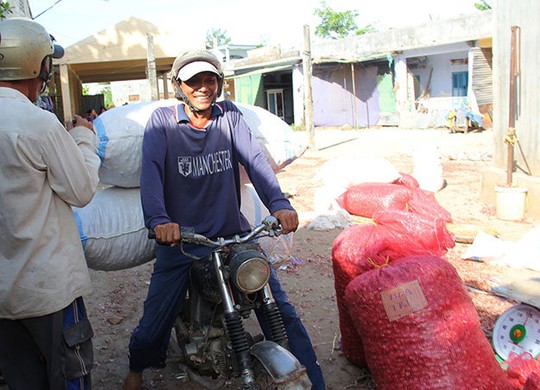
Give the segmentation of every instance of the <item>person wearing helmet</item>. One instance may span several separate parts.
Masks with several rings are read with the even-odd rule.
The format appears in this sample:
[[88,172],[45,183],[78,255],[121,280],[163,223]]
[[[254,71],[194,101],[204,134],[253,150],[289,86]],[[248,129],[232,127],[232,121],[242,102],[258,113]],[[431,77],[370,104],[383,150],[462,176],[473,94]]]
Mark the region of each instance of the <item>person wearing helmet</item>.
[[92,330],[86,315],[82,296],[90,292],[90,279],[77,226],[71,206],[81,207],[90,202],[97,188],[100,161],[97,155],[97,140],[91,124],[79,116],[65,128],[53,113],[43,110],[34,104],[49,82],[53,69],[52,59],[62,57],[63,50],[41,25],[29,19],[13,18],[0,21],[0,371],[11,389],[89,389],[93,355],[91,339]]
[[[285,233],[296,231],[299,222],[297,213],[283,194],[276,177],[256,138],[237,107],[230,101],[215,102],[223,90],[224,77],[220,62],[211,52],[204,50],[185,52],[176,58],[171,69],[171,80],[179,103],[175,106],[156,108],[146,125],[142,147],[141,197],[146,227],[155,231],[157,243],[157,256],[142,317],[132,335],[129,346],[129,373],[124,382],[124,390],[141,389],[143,370],[149,367],[164,367],[169,338],[175,318],[182,305],[187,289],[189,268],[193,261],[171,246],[180,239],[180,226],[194,226],[197,233],[210,237],[228,237],[250,231],[250,225],[240,210],[240,164],[244,167],[250,179],[268,210],[279,220]],[[308,334],[295,309],[289,302],[273,269],[270,284],[284,321],[291,351],[306,368],[314,390],[326,389],[322,372]],[[179,288],[171,288],[172,283]]]

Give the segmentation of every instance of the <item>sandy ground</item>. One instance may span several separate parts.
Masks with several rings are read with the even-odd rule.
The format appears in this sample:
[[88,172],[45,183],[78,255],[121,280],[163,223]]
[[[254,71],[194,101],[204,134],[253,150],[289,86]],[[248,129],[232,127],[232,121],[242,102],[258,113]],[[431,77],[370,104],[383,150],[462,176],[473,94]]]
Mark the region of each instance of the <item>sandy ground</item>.
[[[323,163],[338,158],[368,156],[385,157],[399,172],[412,173],[414,151],[426,147],[438,147],[443,165],[443,176],[447,183],[447,187],[437,193],[438,202],[453,214],[454,223],[478,226],[496,231],[503,240],[517,240],[539,222],[527,216],[522,221],[510,222],[496,219],[494,206],[483,204],[479,199],[481,169],[492,165],[493,137],[491,131],[451,134],[445,129],[419,130],[401,130],[393,128],[363,130],[319,130],[315,135],[315,146],[309,149],[298,159],[278,174],[282,187],[301,216],[303,226],[294,234],[292,255],[297,261],[281,263],[278,273],[291,301],[295,304],[309,331],[316,349],[330,390],[359,389],[375,388],[368,370],[351,365],[340,352],[340,336],[331,259],[332,242],[342,229],[338,228],[322,231],[308,229],[307,225],[315,215],[314,194],[324,183],[320,170]],[[93,375],[95,389],[118,389],[127,370],[127,345],[130,334],[140,316],[152,265],[151,263],[131,269],[112,272],[92,271],[95,291],[87,300],[96,334],[95,341],[96,366]],[[496,318],[516,302],[492,294],[491,285],[500,283],[520,271],[511,268],[483,263],[461,260],[460,256],[469,245],[458,243],[446,256],[459,272],[479,313],[484,331],[489,339]],[[179,378],[175,363],[162,370],[152,370],[145,373],[144,389],[199,389],[196,385],[185,384]],[[299,132],[298,137],[308,140],[307,134]]]
[[[294,234],[292,254],[295,260],[281,263],[278,273],[291,301],[295,304],[312,338],[330,390],[361,389],[374,389],[368,369],[355,368],[340,352],[340,336],[331,259],[332,242],[343,229],[339,228],[322,231],[308,229],[307,225],[314,216],[314,192],[324,184],[319,172],[323,162],[344,157],[375,156],[387,158],[400,172],[413,173],[412,151],[424,146],[437,147],[442,158],[444,178],[448,185],[436,194],[439,203],[450,211],[456,224],[472,225],[497,231],[503,240],[517,240],[540,221],[527,216],[521,221],[509,222],[496,219],[494,206],[483,204],[479,199],[481,169],[491,165],[493,137],[491,131],[451,134],[445,129],[415,130],[401,130],[393,128],[363,130],[318,130],[315,136],[315,147],[309,149],[298,159],[278,174],[283,190],[290,195],[291,201],[301,215],[302,227]],[[95,367],[93,371],[94,389],[119,389],[128,369],[127,348],[129,337],[140,316],[152,266],[150,262],[135,268],[114,272],[92,271],[94,293],[86,299],[94,330]],[[493,294],[491,286],[524,271],[485,263],[461,260],[460,256],[467,248],[469,244],[458,243],[446,256],[459,272],[479,313],[484,331],[489,339],[496,318],[516,302]],[[144,389],[200,389],[197,385],[182,383],[175,365],[172,361],[166,369],[145,371]],[[298,138],[308,139],[305,133],[297,133]]]

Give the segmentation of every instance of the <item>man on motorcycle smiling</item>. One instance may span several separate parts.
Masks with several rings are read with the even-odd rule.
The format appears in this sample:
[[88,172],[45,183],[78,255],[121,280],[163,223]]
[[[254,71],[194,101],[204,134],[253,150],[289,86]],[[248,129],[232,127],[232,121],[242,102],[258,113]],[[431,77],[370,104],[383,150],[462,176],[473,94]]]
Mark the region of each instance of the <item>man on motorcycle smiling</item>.
[[[174,247],[180,241],[180,226],[194,227],[195,232],[211,238],[228,237],[250,231],[250,225],[240,210],[240,164],[244,168],[266,207],[281,223],[284,233],[295,232],[298,226],[298,215],[284,195],[261,147],[236,106],[230,101],[215,102],[222,92],[224,78],[219,60],[208,50],[196,50],[179,55],[172,66],[171,79],[179,104],[156,109],[147,124],[143,140],[141,183],[141,197],[146,227],[155,231],[157,246],[157,255],[142,318],[132,335],[129,346],[130,371],[124,383],[124,390],[141,388],[143,370],[149,367],[163,367],[172,328],[187,291],[189,269],[193,261]],[[291,351],[306,368],[313,389],[325,389],[323,376],[308,334],[293,306],[289,303],[273,269],[269,282],[284,323]]]

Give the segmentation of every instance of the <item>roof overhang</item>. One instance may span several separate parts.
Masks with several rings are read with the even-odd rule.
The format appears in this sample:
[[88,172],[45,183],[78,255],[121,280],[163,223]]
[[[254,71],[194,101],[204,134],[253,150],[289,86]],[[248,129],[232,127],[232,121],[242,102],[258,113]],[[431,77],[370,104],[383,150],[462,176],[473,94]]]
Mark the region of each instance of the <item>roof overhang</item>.
[[345,57],[323,57],[315,58],[311,61],[315,64],[340,63],[357,63],[374,61],[392,58],[392,53],[388,52],[389,53],[372,53],[359,56]]
[[238,66],[234,66],[229,69],[230,76],[227,76],[227,78],[235,78],[244,77],[257,74],[273,73],[275,72],[291,70],[295,66],[301,63],[301,58],[297,57],[290,57],[286,58],[275,60],[249,64],[249,65]]
[[[147,79],[148,60],[144,59],[135,59],[133,60],[128,60],[108,62],[96,62],[78,63],[68,64],[69,68],[74,72],[82,83],[106,82]],[[169,72],[175,59],[174,57],[156,59],[156,72],[158,76],[165,73]]]
[[74,72],[82,83],[121,81],[129,80],[146,79],[149,60],[153,61],[155,59],[156,73],[160,75],[170,71],[175,58],[181,51],[201,47],[196,41],[179,42],[176,35],[161,29],[149,22],[135,18],[129,18],[114,25],[66,48],[64,57],[55,61],[55,64],[62,65],[66,64],[72,72]]

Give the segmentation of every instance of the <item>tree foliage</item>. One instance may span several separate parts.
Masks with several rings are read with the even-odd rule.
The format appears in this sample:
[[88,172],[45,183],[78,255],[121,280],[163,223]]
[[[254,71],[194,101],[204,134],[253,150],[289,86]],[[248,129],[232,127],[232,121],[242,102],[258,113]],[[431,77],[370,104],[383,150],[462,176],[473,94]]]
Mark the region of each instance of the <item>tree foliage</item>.
[[371,25],[367,25],[359,29],[356,24],[355,19],[359,14],[356,10],[351,10],[339,12],[334,10],[328,6],[324,0],[322,0],[320,8],[314,9],[314,14],[320,18],[321,22],[317,26],[315,32],[316,35],[322,38],[330,38],[334,39],[343,38],[352,34],[357,35],[361,35],[377,31],[375,27]]
[[354,19],[359,15],[356,11],[347,11],[337,12],[328,6],[325,1],[321,1],[321,7],[315,9],[314,14],[320,18],[321,20],[320,24],[316,26],[315,34],[322,38],[332,38],[334,39],[346,37],[352,31],[356,30],[357,26]]
[[13,13],[12,12],[13,7],[9,4],[9,2],[0,1],[0,20],[6,18],[9,13]]
[[486,0],[480,0],[480,2],[479,3],[475,3],[474,6],[478,9],[482,11],[492,10],[492,6],[489,4],[488,4]]
[[364,34],[376,32],[377,30],[375,27],[370,24],[360,28],[359,28],[355,31],[355,35],[362,35]]
[[110,84],[105,84],[107,85],[104,85],[101,92],[104,96],[104,104],[107,108],[113,105],[112,91],[111,88]]
[[213,28],[208,30],[206,34],[206,38],[205,43],[207,49],[209,49],[229,44],[231,40],[226,30],[223,30],[219,28]]

